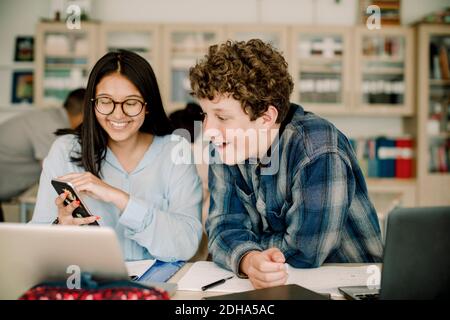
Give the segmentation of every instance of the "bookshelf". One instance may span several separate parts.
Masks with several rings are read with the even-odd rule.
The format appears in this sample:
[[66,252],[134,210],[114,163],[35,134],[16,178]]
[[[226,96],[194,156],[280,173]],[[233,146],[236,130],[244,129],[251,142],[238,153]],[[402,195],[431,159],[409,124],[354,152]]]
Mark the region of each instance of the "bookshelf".
[[35,69],[34,96],[36,105],[40,107],[60,107],[70,91],[77,88],[86,86],[90,69],[94,64],[97,58],[96,46],[97,36],[97,24],[90,22],[82,22],[82,28],[78,30],[76,29],[68,29],[65,23],[55,22],[45,22],[37,24],[35,43],[36,47],[35,54]]
[[163,28],[163,42],[164,46],[163,63],[163,77],[164,81],[163,92],[164,105],[168,114],[178,109],[184,108],[187,102],[194,101],[190,95],[189,68],[195,65],[197,61],[207,54],[209,46],[224,41],[224,28],[219,25],[196,25],[192,24],[186,25],[177,25],[165,25]]
[[418,158],[418,192],[420,205],[450,205],[450,71],[449,67],[450,57],[450,25],[435,25],[421,24],[417,26],[418,46],[418,61],[422,61],[418,66],[418,89],[417,93],[418,109],[418,147],[421,151]]
[[415,178],[407,179],[397,179],[375,178],[368,178],[366,179],[368,190],[372,197],[374,195],[378,196],[397,195],[400,202],[399,205],[407,207],[412,207],[417,205],[416,197],[417,181]]
[[384,27],[379,30],[369,30],[362,26],[356,28],[355,61],[355,90],[354,97],[355,113],[363,115],[385,115],[412,116],[414,112],[414,101],[413,97],[414,81],[414,34],[412,29],[407,27]]
[[[60,105],[63,96],[71,89],[72,68],[79,74],[77,86],[84,86],[88,72],[97,59],[109,50],[123,48],[137,52],[150,61],[158,78],[167,114],[184,107],[191,100],[188,73],[190,67],[206,54],[209,46],[228,39],[245,40],[256,37],[271,42],[285,54],[295,85],[291,101],[304,104],[306,109],[325,117],[332,116],[361,117],[362,121],[370,121],[373,116],[399,117],[404,121],[415,120],[414,99],[414,28],[393,26],[371,31],[361,27],[238,24],[234,25],[208,24],[163,24],[104,22],[98,24],[84,22],[82,30],[68,30],[64,24],[52,23],[40,23],[37,28],[36,45],[36,58],[35,95],[37,106]],[[415,194],[420,191],[417,186],[421,178],[418,173],[425,172],[414,165],[412,178],[403,179],[368,177],[369,192],[380,194],[399,194],[404,205],[415,205]],[[370,103],[368,96],[364,97],[362,85],[366,73],[378,80],[391,81],[403,81],[402,92],[394,103]],[[67,50],[55,54],[47,50],[49,46],[46,39],[53,34],[65,39]],[[60,87],[53,95],[52,81],[48,81],[50,70],[66,70],[59,82]],[[432,78],[428,83],[446,88],[450,80]],[[88,43],[87,50],[81,55],[77,43],[81,39]],[[429,145],[417,145],[414,149],[415,155],[422,155]],[[429,179],[440,179],[449,175],[430,173]],[[413,130],[405,130],[414,140],[417,136],[413,125]],[[437,135],[444,138],[449,133],[440,131]],[[383,44],[377,52],[374,44],[379,42]],[[63,59],[48,61],[47,57]],[[437,183],[432,191],[436,191]]]
[[161,35],[160,26],[155,24],[139,23],[135,23],[105,22],[100,25],[99,30],[99,58],[108,52],[120,49],[124,49],[135,52],[145,58],[151,65],[157,77],[160,73],[161,61],[161,50],[158,49],[161,42]]
[[361,23],[365,24],[370,14],[367,13],[367,8],[371,5],[375,5],[379,7],[381,12],[381,17],[380,21],[383,26],[390,25],[400,25],[401,19],[401,0],[360,0],[360,9]]
[[315,27],[293,27],[290,40],[291,46],[290,58],[291,72],[295,85],[294,92],[292,98],[294,102],[306,104],[309,110],[321,115],[333,115],[340,114],[342,115],[350,113],[352,109],[351,102],[350,74],[351,52],[350,41],[351,29],[346,27]]

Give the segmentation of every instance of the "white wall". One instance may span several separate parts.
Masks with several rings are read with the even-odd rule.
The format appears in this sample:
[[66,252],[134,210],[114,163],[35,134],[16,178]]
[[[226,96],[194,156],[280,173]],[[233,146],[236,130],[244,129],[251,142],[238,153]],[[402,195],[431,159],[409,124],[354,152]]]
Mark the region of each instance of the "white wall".
[[[359,7],[359,0],[340,0],[338,4],[335,0],[201,0],[93,0],[92,5],[93,17],[105,21],[141,21],[164,22],[229,23],[239,22],[250,23],[280,23],[334,25],[353,25],[357,22]],[[401,18],[403,24],[410,24],[420,19],[425,15],[440,9],[450,6],[450,0],[402,0]]]
[[47,17],[49,10],[50,0],[0,0],[0,41],[1,45],[0,50],[0,121],[3,119],[23,110],[23,108],[16,108],[3,109],[10,105],[12,76],[13,68],[21,69],[21,70],[33,68],[33,63],[13,63],[14,57],[15,40],[16,36],[34,36],[35,32],[35,26],[40,17]]
[[341,0],[338,5],[335,0],[229,0],[225,1],[217,0],[130,0],[126,1],[120,0],[96,0],[92,4],[93,17],[105,21],[141,21],[164,22],[227,23],[280,23],[350,25],[355,23],[357,12],[357,0]]

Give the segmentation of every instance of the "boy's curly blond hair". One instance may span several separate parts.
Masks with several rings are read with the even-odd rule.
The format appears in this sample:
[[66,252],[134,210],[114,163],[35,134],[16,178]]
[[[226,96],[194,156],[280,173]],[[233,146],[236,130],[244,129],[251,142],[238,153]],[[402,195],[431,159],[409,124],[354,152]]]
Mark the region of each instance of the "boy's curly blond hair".
[[248,114],[252,121],[261,116],[272,104],[278,111],[277,124],[283,121],[289,109],[290,99],[294,84],[288,70],[288,65],[283,56],[270,45],[258,39],[253,39],[246,42],[228,41],[222,44],[211,46],[207,55],[190,69],[190,79],[193,96],[202,99],[214,100],[218,95],[229,95],[240,102],[244,111]]

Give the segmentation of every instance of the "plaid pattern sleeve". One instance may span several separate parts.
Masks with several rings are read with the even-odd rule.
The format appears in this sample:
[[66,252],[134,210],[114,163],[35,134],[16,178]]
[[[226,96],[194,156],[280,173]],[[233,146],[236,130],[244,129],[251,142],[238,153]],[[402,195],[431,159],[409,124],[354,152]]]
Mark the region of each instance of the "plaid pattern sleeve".
[[[369,261],[373,259],[367,255],[365,246],[360,246],[360,241],[379,240],[379,230],[377,221],[367,221],[358,225],[345,225],[349,214],[357,215],[360,220],[371,216],[370,208],[361,203],[360,195],[355,194],[355,178],[346,161],[337,153],[325,153],[314,159],[307,165],[296,173],[293,179],[292,194],[293,201],[289,204],[285,214],[287,230],[276,233],[266,233],[262,235],[260,242],[263,248],[278,247],[284,254],[288,263],[296,267],[303,268],[320,267],[325,261],[330,262],[334,254],[340,254],[339,259],[335,262]],[[350,205],[357,206],[358,210],[351,210]]]
[[206,224],[206,230],[208,234],[208,247],[209,251],[212,255],[213,261],[222,267],[230,270],[239,275],[239,263],[244,254],[252,250],[263,250],[259,243],[259,236],[253,231],[251,219],[246,210],[239,199],[236,194],[236,190],[232,184],[233,178],[228,167],[220,164],[214,164],[209,166],[209,174],[210,204],[209,215]]

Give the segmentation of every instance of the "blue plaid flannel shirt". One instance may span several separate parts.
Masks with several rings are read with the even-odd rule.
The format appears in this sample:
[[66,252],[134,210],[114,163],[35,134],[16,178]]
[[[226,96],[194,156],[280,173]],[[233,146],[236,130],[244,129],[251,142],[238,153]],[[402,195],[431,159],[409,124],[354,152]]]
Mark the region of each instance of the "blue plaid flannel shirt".
[[[369,198],[365,180],[349,141],[334,125],[297,105],[292,104],[288,115],[281,128],[278,144],[271,147],[278,153],[278,171],[273,174],[261,174],[261,166],[252,162],[230,166],[222,164],[210,164],[209,169],[210,208],[206,226],[209,241],[208,245],[213,261],[239,275],[239,262],[249,250],[263,250],[273,247],[279,248],[285,256],[287,263],[297,268],[314,268],[326,263],[345,263],[380,262],[382,255],[382,244],[379,223],[375,210]],[[273,150],[268,161],[273,161]]]

